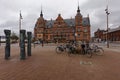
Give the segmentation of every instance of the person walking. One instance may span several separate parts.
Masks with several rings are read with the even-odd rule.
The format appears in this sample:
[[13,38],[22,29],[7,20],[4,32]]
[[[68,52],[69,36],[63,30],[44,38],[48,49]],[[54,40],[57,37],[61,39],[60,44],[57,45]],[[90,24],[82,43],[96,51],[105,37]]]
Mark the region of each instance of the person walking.
[[44,45],[44,43],[42,39],[41,44],[42,42],[42,48]]
[[85,54],[85,44],[83,42],[81,45],[82,50],[82,54]]

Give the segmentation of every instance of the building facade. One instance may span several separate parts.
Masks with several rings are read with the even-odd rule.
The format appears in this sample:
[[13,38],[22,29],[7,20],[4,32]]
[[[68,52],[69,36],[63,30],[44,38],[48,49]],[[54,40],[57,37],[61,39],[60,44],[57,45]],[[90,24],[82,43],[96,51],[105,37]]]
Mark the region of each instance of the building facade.
[[95,32],[94,33],[94,38],[96,42],[100,42],[104,40],[106,40],[106,35],[102,35],[107,32],[105,30],[101,30],[98,28],[99,29]]
[[[120,26],[118,27],[113,29],[109,29],[108,32],[108,40],[111,41],[120,41]],[[104,35],[105,35],[105,34],[104,33]]]
[[59,42],[70,41],[85,41],[89,42],[90,40],[90,26],[91,28],[90,23],[90,21],[89,16],[85,17],[82,16],[80,12],[79,6],[78,5],[77,13],[75,17],[76,18],[64,19],[63,18],[60,13],[59,15],[58,13],[58,17],[54,20],[50,19],[52,20],[46,20],[44,19],[42,11],[41,12],[40,17],[38,18],[34,28],[34,36],[36,40],[41,40],[54,42],[55,41]]
[[112,29],[108,29],[108,34],[106,30],[101,30],[99,29],[95,32],[94,33],[96,40],[97,38],[100,39],[102,41],[106,41],[108,38],[108,41],[120,41],[120,25],[119,27]]

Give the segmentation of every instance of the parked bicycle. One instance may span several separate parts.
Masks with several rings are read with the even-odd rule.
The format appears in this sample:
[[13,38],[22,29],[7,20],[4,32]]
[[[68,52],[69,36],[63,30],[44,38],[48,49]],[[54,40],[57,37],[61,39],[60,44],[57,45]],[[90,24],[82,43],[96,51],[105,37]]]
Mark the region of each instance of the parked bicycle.
[[104,52],[103,48],[96,45],[90,46],[88,42],[87,44],[83,44],[85,45],[85,49],[82,49],[82,54],[83,54],[90,58],[94,55],[93,54],[99,55],[103,55],[104,53]]
[[56,50],[56,53],[61,53],[65,52],[69,54],[69,53],[72,54],[70,53],[75,53],[75,46],[74,48],[73,44],[69,43],[67,43],[63,45],[58,45],[55,50]]
[[66,51],[66,47],[64,45],[60,45],[56,47],[56,53],[61,53]]
[[86,54],[90,54],[87,56],[91,58],[93,55],[93,54],[100,55],[100,56],[104,55],[104,51],[103,48],[96,45],[94,45],[90,48],[86,49]]
[[97,55],[104,55],[104,52],[103,48],[96,45],[93,46],[93,51],[91,51]]
[[82,46],[81,46],[77,44],[74,44],[68,43],[66,44],[57,46],[56,49],[56,53],[61,53],[65,52],[68,53],[69,57],[71,54],[76,54],[76,53],[80,54],[85,55],[90,58],[94,55],[93,54],[99,55],[103,55],[104,53],[104,51],[102,47],[98,47],[97,45],[92,45],[94,46],[90,47],[89,44],[85,44],[85,48],[83,50]]

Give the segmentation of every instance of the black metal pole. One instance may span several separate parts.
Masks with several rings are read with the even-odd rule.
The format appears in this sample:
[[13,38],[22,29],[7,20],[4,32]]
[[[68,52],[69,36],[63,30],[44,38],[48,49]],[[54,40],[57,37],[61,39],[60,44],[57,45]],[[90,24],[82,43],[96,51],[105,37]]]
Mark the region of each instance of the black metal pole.
[[20,59],[23,60],[26,58],[25,49],[25,35],[26,31],[24,30],[20,30]]
[[27,32],[28,37],[27,48],[27,55],[30,56],[31,56],[31,44],[32,32]]
[[11,31],[9,30],[4,30],[4,32],[6,36],[6,40],[5,53],[5,59],[8,59],[10,56],[10,37]]

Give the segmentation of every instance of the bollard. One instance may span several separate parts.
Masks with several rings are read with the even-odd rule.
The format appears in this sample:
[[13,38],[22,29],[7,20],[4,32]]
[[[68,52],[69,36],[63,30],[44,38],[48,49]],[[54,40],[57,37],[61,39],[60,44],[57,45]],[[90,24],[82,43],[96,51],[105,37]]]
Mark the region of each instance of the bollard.
[[6,40],[5,53],[5,59],[8,59],[10,56],[10,37],[11,31],[9,30],[4,30],[5,36],[6,36]]
[[31,43],[32,33],[31,32],[27,32],[28,37],[27,48],[27,55],[30,56],[31,56]]
[[26,58],[25,49],[25,35],[26,31],[24,30],[20,30],[20,59],[23,60]]

